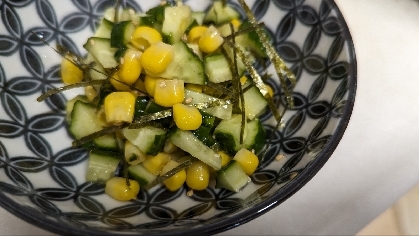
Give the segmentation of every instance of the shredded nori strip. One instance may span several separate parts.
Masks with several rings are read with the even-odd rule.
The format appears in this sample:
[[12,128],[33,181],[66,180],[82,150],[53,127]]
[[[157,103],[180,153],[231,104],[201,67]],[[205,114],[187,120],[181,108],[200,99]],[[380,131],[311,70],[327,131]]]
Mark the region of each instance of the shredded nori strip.
[[[258,162],[262,163],[268,150],[271,146],[271,143],[274,137],[275,133],[276,132],[272,132],[269,138],[268,145],[265,145],[265,147],[261,153],[259,159],[261,160]],[[278,130],[282,123],[280,120],[276,125],[274,129],[273,129],[274,131]],[[281,116],[282,118],[283,116],[287,110],[287,108],[285,108],[282,113]]]
[[197,108],[202,110],[203,109],[215,107],[222,106],[230,105],[231,103],[231,101],[229,100],[218,99],[210,102],[202,103],[190,104],[193,106]]
[[296,83],[296,78],[292,71],[287,67],[285,63],[282,59],[278,54],[273,46],[269,42],[268,37],[264,31],[261,27],[257,26],[257,22],[256,18],[244,0],[238,0],[240,4],[244,10],[250,22],[254,27],[255,25],[255,30],[259,37],[263,45],[266,50],[268,56],[272,62],[274,66],[279,78],[281,82],[281,86],[287,99],[288,106],[290,106],[290,108],[294,107],[294,103],[292,95],[290,90],[287,86],[287,84],[283,75],[285,74],[292,85],[294,87]]
[[[262,22],[258,23],[257,22],[256,26],[250,26],[243,29],[241,29],[236,32],[235,31],[235,36],[233,37],[237,37],[243,34],[249,33],[250,32],[255,31],[256,27],[263,27],[261,28],[265,27],[265,24]],[[224,40],[232,40],[233,36],[234,35],[229,35],[225,37],[224,36]]]
[[[230,57],[224,47],[221,47],[221,50],[227,60],[228,63],[231,70],[233,82],[233,89],[234,97],[238,97],[236,96],[239,95],[240,100],[235,100],[233,104],[234,108],[240,108],[240,113],[242,118],[240,134],[240,144],[243,144],[244,140],[244,134],[246,121],[245,104],[242,86],[241,87],[240,79],[238,74],[237,57],[236,48],[232,46],[233,54],[233,61]],[[234,38],[235,33],[233,25],[230,22],[230,26],[233,37],[232,36],[232,41],[231,43],[235,45],[235,36]]]
[[147,123],[151,121],[155,121],[161,119],[172,116],[172,110],[170,109],[166,110],[165,110],[154,113],[149,114],[142,116],[138,119],[134,120],[128,127],[130,129],[137,129],[143,127],[145,123]]
[[252,78],[255,85],[268,102],[268,105],[275,118],[277,122],[280,122],[282,118],[281,117],[275,104],[272,98],[269,94],[266,86],[262,79],[255,68],[252,65],[252,64],[240,47],[230,42],[231,43],[227,43],[232,47],[236,48],[236,50],[237,54],[241,57],[248,71],[248,72]]
[[108,134],[111,134],[125,127],[127,125],[125,124],[121,125],[117,125],[109,127],[106,128],[83,137],[79,139],[72,142],[72,146],[74,147],[81,146],[97,138],[104,136]]
[[37,98],[37,101],[40,102],[53,95],[64,91],[76,88],[85,87],[95,85],[100,85],[105,81],[101,80],[91,80],[93,81],[81,82],[61,87],[49,90]]
[[161,183],[167,179],[171,177],[181,171],[187,168],[193,164],[195,160],[192,158],[188,158],[182,162],[176,167],[166,173],[165,174],[158,177],[153,181],[149,183],[143,187],[144,190],[148,190],[157,185]]

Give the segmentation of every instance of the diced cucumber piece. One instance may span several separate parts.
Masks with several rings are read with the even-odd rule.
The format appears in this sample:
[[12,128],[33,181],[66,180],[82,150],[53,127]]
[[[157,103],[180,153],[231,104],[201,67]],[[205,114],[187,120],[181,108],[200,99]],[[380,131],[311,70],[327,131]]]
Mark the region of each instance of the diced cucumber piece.
[[255,149],[255,154],[262,149],[266,142],[265,137],[266,133],[259,119],[254,120],[246,123],[244,135],[243,144],[240,144],[241,121],[242,115],[235,115],[229,120],[225,120],[221,121],[219,125],[215,128],[214,133],[215,138],[222,148],[228,153],[233,156],[243,147],[249,150]]
[[168,41],[171,44],[175,43],[181,40],[183,35],[192,22],[192,12],[189,6],[184,5],[184,6],[169,7],[165,8],[164,19],[162,27],[162,33]]
[[111,47],[116,48],[124,48],[127,43],[131,41],[131,37],[135,29],[135,26],[131,20],[127,21],[123,21],[115,24],[113,28],[112,27],[111,38]]
[[192,19],[197,22],[198,25],[202,25],[205,17],[206,13],[201,11],[196,11],[198,12],[192,12]]
[[189,131],[185,131],[180,129],[178,129],[172,133],[169,138],[172,143],[191,155],[217,170],[221,169],[221,157],[213,150],[204,144]]
[[137,129],[130,129],[126,128],[122,129],[122,133],[126,139],[136,146],[144,153],[148,155],[153,155],[151,156],[157,155],[164,145],[166,137],[166,130],[164,129],[151,126],[147,126]]
[[200,126],[204,126],[207,127],[211,129],[214,125],[215,121],[215,117],[212,115],[206,112],[200,110],[200,112],[202,116],[202,125]]
[[[243,47],[259,56],[259,57],[263,58],[267,58],[266,50],[261,41],[260,38],[256,32],[257,31],[250,31],[249,33],[243,34],[237,37],[236,39],[236,43],[242,47]],[[253,25],[248,21],[244,21],[239,28],[239,30],[245,29]]]
[[203,56],[203,52],[199,49],[199,45],[197,44],[187,44],[188,47],[202,60]]
[[204,23],[213,23],[216,25],[221,25],[229,22],[234,19],[238,19],[240,18],[240,14],[236,10],[229,6],[228,5],[224,6],[223,5],[222,1],[214,1],[212,6],[208,12],[207,13],[204,19]]
[[143,14],[136,14],[131,17],[133,24],[135,25],[140,26],[145,26],[154,27],[154,26],[155,21],[154,16]]
[[191,131],[193,135],[199,139],[202,142],[209,147],[213,147],[216,143],[216,140],[212,137],[211,132],[211,128],[203,126],[200,126],[198,129]]
[[141,187],[145,186],[149,183],[153,182],[156,178],[156,176],[151,173],[140,164],[136,165],[133,165],[128,167],[128,171],[129,177],[135,180],[139,183]]
[[224,188],[234,192],[238,192],[249,182],[249,178],[236,160],[232,160],[229,164],[217,172],[216,179],[216,188]]
[[214,55],[209,55],[204,58],[204,62],[205,72],[207,74],[208,78],[209,81],[215,83],[219,83],[232,80],[232,76],[231,69],[227,60],[223,54],[212,54]]
[[219,31],[221,36],[223,37],[227,37],[227,36],[231,35],[232,32],[231,29],[230,23],[226,23],[228,24],[224,24],[219,27],[218,26],[218,31]]
[[258,88],[254,86],[253,86],[249,89],[243,94],[245,103],[245,112],[248,119],[252,120],[262,114],[265,110],[268,104],[267,100],[266,100],[260,92]]
[[66,103],[66,120],[68,123],[69,125],[71,122],[71,114],[74,107],[74,105],[77,101],[81,101],[85,103],[87,103],[89,102],[86,96],[82,95],[77,95],[77,96],[70,100]]
[[[86,136],[99,131],[103,129],[96,113],[96,109],[93,105],[83,102],[79,100],[75,102],[71,114],[71,122],[69,126],[69,130],[76,140]],[[99,148],[109,150],[118,150],[118,145],[117,141],[112,133],[98,138],[97,138],[90,143],[85,146],[92,145]]]
[[86,181],[99,182],[104,183],[115,175],[115,172],[120,162],[120,160],[117,156],[113,155],[96,152],[92,151],[89,155],[88,164],[86,175]]
[[200,112],[202,116],[202,122],[201,126],[197,129],[192,131],[193,134],[201,141],[206,145],[210,147],[213,147],[216,143],[215,139],[212,137],[212,133],[211,132],[215,122],[215,117],[211,115],[210,114],[200,110]]
[[129,9],[122,9],[124,10],[120,11],[120,13],[118,21],[120,22],[127,21],[131,21],[131,14],[132,8],[131,10]]
[[111,47],[111,41],[110,39],[102,38],[92,37],[87,40],[87,42],[83,47],[96,58],[97,61],[105,68],[114,68],[118,66],[118,63],[114,57],[115,53],[116,53],[117,49]]
[[111,38],[111,34],[113,26],[114,26],[113,22],[110,21],[105,18],[103,18],[99,26],[94,35],[94,37],[105,38]]
[[[88,53],[87,56],[86,63],[91,64],[89,63],[94,63],[92,67],[89,71],[90,77],[93,80],[104,80],[108,78],[107,73],[103,67],[97,59],[90,53]],[[98,88],[100,87],[100,85],[94,87]]]
[[175,56],[172,62],[165,71],[159,74],[150,74],[151,76],[160,77],[168,79],[178,79],[182,80],[186,83],[198,84],[202,85],[205,84],[206,76],[205,77],[204,67],[202,62],[198,56],[183,42],[179,41],[173,45],[175,52]]
[[113,22],[111,23],[115,22],[115,8],[109,8],[105,11],[104,15],[104,19],[106,19],[111,22]]
[[254,150],[256,154],[260,152],[266,143],[266,132],[262,124],[258,118],[254,120],[247,123],[247,133],[246,137],[244,141],[244,147],[249,150]]
[[[237,114],[232,116],[230,120],[222,120],[219,125],[215,128],[214,133],[215,138],[220,144],[223,149],[228,153],[233,156],[234,156],[236,152],[242,148],[242,144],[240,144],[240,136],[242,121],[242,116]],[[244,135],[244,141],[247,134],[247,123],[246,125]]]
[[[237,62],[237,69],[239,77],[242,77],[246,70],[246,66],[245,65],[239,56],[237,54],[236,58]],[[227,53],[227,54],[232,61],[234,62],[234,58],[233,49],[229,46],[226,44],[223,46]],[[249,52],[248,54],[247,50],[243,50],[246,55],[247,55],[248,61],[249,59],[252,64],[255,60],[254,58]]]
[[[203,111],[218,118],[227,120],[231,118],[232,114],[232,110],[233,106],[231,104],[227,105],[219,106],[203,109]],[[196,92],[191,90],[185,89],[185,98],[192,98],[192,100],[191,104],[195,104],[213,102],[219,100],[219,99],[203,93]]]
[[153,17],[153,21],[159,24],[163,24],[165,17],[165,10],[167,7],[171,7],[167,4],[159,6],[157,6],[148,10],[146,13],[148,15]]

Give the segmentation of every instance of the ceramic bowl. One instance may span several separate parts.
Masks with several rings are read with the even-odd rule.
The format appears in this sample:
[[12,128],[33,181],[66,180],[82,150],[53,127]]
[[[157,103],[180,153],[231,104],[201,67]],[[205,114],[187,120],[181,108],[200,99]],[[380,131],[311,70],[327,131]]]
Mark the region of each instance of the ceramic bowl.
[[[146,192],[140,192],[137,199],[127,202],[118,202],[105,195],[103,186],[85,181],[87,153],[83,150],[71,147],[71,139],[66,129],[65,118],[65,102],[80,91],[74,90],[54,96],[39,104],[35,99],[49,89],[62,86],[59,74],[60,56],[34,35],[40,36],[53,47],[58,43],[81,55],[86,54],[82,46],[94,30],[105,10],[116,3],[112,0],[75,0],[69,1],[47,0],[1,1],[0,52],[0,205],[17,216],[42,228],[62,235],[149,234],[211,234],[226,230],[247,222],[270,210],[288,198],[297,191],[319,171],[337,146],[349,121],[354,102],[356,87],[356,61],[352,40],[346,24],[336,4],[330,0],[247,0],[259,21],[264,21],[277,49],[299,80],[293,92],[295,107],[284,114],[284,126],[276,131],[271,113],[267,112],[261,117],[270,139],[268,152],[255,173],[251,176],[252,182],[239,193],[211,188],[201,191],[195,191],[192,197],[186,196],[187,187],[171,193],[161,186]],[[160,1],[121,0],[121,5],[141,12],[155,5]],[[285,99],[277,79],[274,75],[268,82],[275,90],[274,102],[280,107],[284,107]],[[184,1],[196,10],[205,10],[211,2],[207,0]],[[232,6],[239,8],[237,1],[229,1]],[[277,154],[284,154],[283,158],[276,160]]]

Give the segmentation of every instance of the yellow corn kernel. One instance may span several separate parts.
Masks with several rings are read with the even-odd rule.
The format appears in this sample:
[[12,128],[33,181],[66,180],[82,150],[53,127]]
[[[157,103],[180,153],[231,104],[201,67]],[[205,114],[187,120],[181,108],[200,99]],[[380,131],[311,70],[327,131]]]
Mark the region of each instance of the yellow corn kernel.
[[233,19],[231,22],[231,23],[233,26],[236,32],[237,30],[238,32],[238,30],[241,25],[242,24],[240,20],[236,19]]
[[141,163],[145,161],[147,156],[136,146],[129,141],[127,140],[125,143],[124,148],[124,152],[125,160],[128,164],[132,165],[136,165]]
[[162,152],[161,152],[154,156],[148,156],[147,158],[142,164],[149,172],[155,175],[159,175],[162,170],[162,169],[171,159],[171,158],[170,154]]
[[129,85],[125,84],[126,83],[122,81],[119,76],[119,73],[115,73],[112,75],[112,79],[110,79],[110,81],[114,88],[119,91],[130,91],[131,89]]
[[97,120],[102,127],[107,127],[111,125],[107,121],[104,107],[101,107],[97,112]]
[[204,34],[203,34],[199,40],[199,47],[203,52],[207,53],[211,53],[218,49],[224,42],[224,40],[217,29],[213,26],[210,26]]
[[229,155],[222,151],[219,151],[218,153],[221,157],[221,164],[222,162],[221,166],[223,167],[227,165],[232,159]]
[[142,68],[140,60],[141,56],[142,53],[138,51],[132,49],[128,49],[125,53],[123,57],[121,58],[121,62],[118,71],[118,75],[120,80],[125,83],[129,85],[133,85],[138,79],[141,73],[142,69]]
[[121,177],[113,177],[106,182],[105,191],[106,194],[115,199],[121,201],[128,201],[134,199],[135,199],[139,192],[140,188],[140,187],[137,181],[129,179],[129,186],[127,185],[127,181],[125,178]]
[[62,81],[66,84],[74,84],[82,81],[83,79],[83,71],[74,64],[73,63],[70,58],[66,57],[65,59],[64,57],[61,63],[61,75]]
[[242,76],[240,79],[241,86],[242,85],[244,85],[247,81],[248,80],[247,76]]
[[191,43],[198,44],[199,40],[201,37],[201,36],[205,34],[205,33],[208,29],[208,27],[204,26],[197,26],[193,28],[189,31],[188,38],[188,42]]
[[162,37],[160,33],[155,29],[150,27],[144,26],[139,26],[141,27],[137,27],[132,36],[131,39],[132,44],[137,48],[141,50],[144,50],[153,45],[157,43],[162,41]]
[[233,159],[234,160],[236,160],[240,165],[244,171],[247,175],[251,175],[256,169],[259,164],[259,160],[257,156],[252,152],[244,148],[243,148],[237,152]]
[[141,57],[141,63],[147,74],[155,75],[164,72],[171,62],[173,61],[175,52],[173,46],[160,42],[156,43],[145,50]]
[[186,87],[189,90],[197,92],[202,93],[203,87],[202,89],[202,85],[194,84],[186,84],[185,88]]
[[266,87],[269,95],[271,96],[269,97],[273,97],[274,95],[274,91],[272,87],[273,86],[268,85],[270,84],[265,84]]
[[138,79],[134,84],[133,87],[134,87],[131,91],[131,92],[135,97],[142,96],[146,95],[147,93],[145,87],[144,81],[142,79]]
[[142,79],[138,79],[134,84],[134,87],[139,90],[139,92],[145,93],[146,91],[146,89],[144,81]]
[[177,127],[183,130],[195,130],[199,128],[201,126],[202,122],[202,116],[198,109],[196,107],[192,106],[185,105],[181,103],[180,103],[173,105],[173,118]]
[[194,190],[203,190],[208,187],[209,181],[209,174],[210,176],[209,170],[209,166],[206,164],[200,161],[196,161],[190,166],[186,169],[186,182],[189,187],[190,188]]
[[171,107],[175,104],[184,102],[183,101],[185,92],[184,91],[184,81],[175,79],[174,80],[158,79],[156,82],[154,94],[155,103],[162,106],[167,107]]
[[[184,183],[186,180],[186,171],[183,169],[164,181],[164,183],[167,189],[168,189],[171,191],[175,191],[182,187]],[[171,160],[162,168],[161,175],[163,175],[170,171],[171,170],[177,167],[179,164],[178,162]]]
[[85,94],[88,100],[91,102],[96,98],[97,94],[97,92],[93,86],[86,86],[85,89]]
[[144,84],[145,88],[146,91],[149,95],[154,97],[155,88],[158,80],[163,79],[159,77],[155,77],[148,75],[146,75],[144,80]]
[[131,123],[133,119],[135,107],[135,100],[136,100],[135,96],[128,92],[113,92],[105,97],[104,103],[106,119],[108,123],[115,123],[126,122]]

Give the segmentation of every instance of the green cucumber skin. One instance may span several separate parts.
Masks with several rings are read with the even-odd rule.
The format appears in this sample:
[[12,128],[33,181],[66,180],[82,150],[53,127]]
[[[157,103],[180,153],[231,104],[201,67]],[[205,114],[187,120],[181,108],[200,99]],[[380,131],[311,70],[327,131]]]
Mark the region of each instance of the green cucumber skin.
[[[255,153],[259,153],[262,150],[266,143],[266,131],[259,119],[257,119],[248,123],[248,131],[248,135],[245,141],[244,142],[244,147],[249,150],[250,150],[254,149]],[[256,134],[253,139],[251,136],[251,131],[249,131],[254,125],[256,129]]]
[[208,24],[213,23],[216,25],[221,25],[229,22],[234,19],[239,19],[240,15],[236,10],[228,6],[223,7],[221,1],[214,1],[213,5],[207,13],[204,18],[204,23]]
[[157,155],[159,151],[161,151],[164,145],[167,131],[164,129],[151,126],[147,126],[137,129],[130,129],[126,128],[122,129],[122,133],[125,137],[129,141],[136,146],[144,153],[148,155],[153,155],[151,156]]
[[122,22],[116,23],[113,28],[111,34],[111,47],[116,48],[124,48],[125,46],[129,41],[131,36],[135,29],[135,27],[132,21],[124,21]]
[[222,148],[224,150],[230,155],[234,156],[235,154],[242,146],[240,143],[240,137],[242,117],[241,115],[233,115],[231,119],[229,120],[225,120],[221,121],[219,125],[215,128],[214,132],[214,136],[215,138]]
[[220,145],[222,149],[226,151],[228,154],[233,156],[243,147],[249,150],[255,149],[255,153],[260,152],[266,143],[266,132],[262,124],[258,118],[252,121],[246,123],[245,139],[243,140],[243,144],[240,144],[241,119],[241,115],[235,115],[232,119],[223,121],[216,127],[214,132],[214,136],[216,140]]
[[147,104],[149,103],[150,99],[149,97],[145,96],[138,96],[136,100],[135,106],[134,119],[139,118],[141,116],[145,115],[146,113]]
[[175,52],[175,56],[172,62],[165,71],[159,74],[149,74],[156,77],[160,77],[168,79],[177,79],[182,80],[186,83],[189,83],[203,85],[207,83],[207,78],[204,69],[204,65],[200,58],[189,48],[185,42],[180,41],[172,45],[174,46]]
[[171,142],[180,148],[196,158],[217,170],[221,169],[221,157],[213,150],[204,144],[189,131],[184,131],[180,129],[175,129],[177,130],[172,131],[169,138]]
[[[266,50],[261,41],[259,36],[256,31],[252,31],[248,33],[243,35],[238,36],[236,40],[236,43],[240,45],[254,53],[258,56],[262,58],[268,58],[268,56]],[[252,26],[253,25],[247,20],[243,22],[239,28],[239,30],[242,30]]]
[[156,176],[155,176],[144,168],[140,163],[139,165],[135,165],[131,166],[128,167],[128,171],[129,177],[137,181],[140,185],[140,186],[144,186],[153,181],[156,179]]
[[[71,122],[69,125],[69,132],[75,139],[79,139],[98,131],[102,130],[104,128],[98,123],[96,113],[96,108],[92,105],[79,100],[74,103],[73,108],[71,112]],[[97,148],[105,150],[115,151],[118,150],[118,144],[116,139],[113,134],[109,134],[90,141],[83,145],[86,149],[93,149]]]

